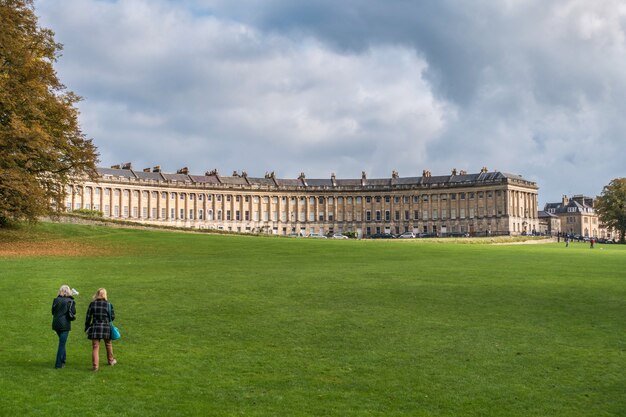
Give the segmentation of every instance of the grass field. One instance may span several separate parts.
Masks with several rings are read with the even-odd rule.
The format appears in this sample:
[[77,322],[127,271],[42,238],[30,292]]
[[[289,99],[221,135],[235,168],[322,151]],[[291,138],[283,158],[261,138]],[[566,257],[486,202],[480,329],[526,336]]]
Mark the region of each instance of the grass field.
[[[0,348],[0,416],[95,415],[164,416],[587,416],[626,416],[626,246],[576,244],[499,245],[434,243],[422,241],[341,241],[210,235],[53,224],[41,224],[33,229],[0,233],[0,307],[3,336]],[[90,344],[83,332],[84,314],[94,290],[106,286],[124,337],[113,344],[119,365],[91,373]],[[68,341],[67,368],[53,370],[57,338],[51,327],[50,303],[63,282],[78,289],[78,316]]]

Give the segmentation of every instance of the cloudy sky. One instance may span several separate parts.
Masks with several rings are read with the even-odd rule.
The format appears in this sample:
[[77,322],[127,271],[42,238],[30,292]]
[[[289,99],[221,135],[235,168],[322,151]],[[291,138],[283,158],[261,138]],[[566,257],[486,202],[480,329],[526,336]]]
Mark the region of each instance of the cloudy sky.
[[310,178],[329,178],[332,172],[343,178],[389,177],[394,169],[402,176],[420,176],[424,168],[436,175],[448,175],[453,167],[477,173],[482,167],[522,175],[540,185],[540,204],[559,200],[562,194],[597,195],[611,179],[626,176],[626,3],[620,0],[502,0],[461,2],[450,0],[177,0],[34,0],[40,24],[53,30],[65,49],[56,66],[62,83],[85,99],[80,104],[82,128],[99,148],[102,167],[130,161],[137,169],[159,165],[169,173],[187,165],[195,175],[216,168],[224,175],[243,170],[255,177],[274,170],[282,178],[296,178],[302,171]]

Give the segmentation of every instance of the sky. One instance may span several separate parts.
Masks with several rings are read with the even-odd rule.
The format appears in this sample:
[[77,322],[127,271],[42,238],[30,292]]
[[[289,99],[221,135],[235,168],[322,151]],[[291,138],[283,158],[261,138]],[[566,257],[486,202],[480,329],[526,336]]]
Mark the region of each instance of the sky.
[[309,178],[360,178],[363,170],[369,178],[388,178],[395,169],[401,177],[421,176],[424,169],[435,175],[448,175],[453,168],[475,174],[482,168],[520,175],[539,184],[539,205],[560,200],[562,195],[599,195],[610,179],[626,176],[626,3],[620,0],[475,0],[467,3],[451,0],[62,0],[35,0],[35,10],[42,26],[52,29],[64,49],[55,66],[61,82],[84,99],[79,104],[81,128],[99,149],[101,166],[131,162],[136,170],[159,165],[167,173],[187,166],[193,175],[216,169],[223,175],[244,171],[254,178],[273,171],[279,178],[297,178],[302,171]]

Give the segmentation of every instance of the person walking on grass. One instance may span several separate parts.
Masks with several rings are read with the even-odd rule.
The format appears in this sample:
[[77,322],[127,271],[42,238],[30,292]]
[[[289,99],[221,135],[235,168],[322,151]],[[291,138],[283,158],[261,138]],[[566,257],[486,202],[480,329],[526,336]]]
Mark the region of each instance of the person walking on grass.
[[104,340],[107,354],[107,358],[108,364],[112,366],[118,362],[114,359],[111,337],[111,331],[110,322],[115,319],[115,313],[112,305],[108,301],[106,288],[99,288],[95,294],[88,308],[85,323],[85,329],[88,339],[92,340],[92,369],[96,372],[99,368],[99,355],[100,339]]
[[74,299],[72,295],[72,291],[68,285],[62,285],[58,292],[58,296],[53,300],[52,307],[52,313],[53,317],[52,324],[52,328],[57,334],[59,339],[55,365],[55,368],[59,369],[65,367],[66,359],[66,344],[71,328],[71,321],[75,320],[76,310]]

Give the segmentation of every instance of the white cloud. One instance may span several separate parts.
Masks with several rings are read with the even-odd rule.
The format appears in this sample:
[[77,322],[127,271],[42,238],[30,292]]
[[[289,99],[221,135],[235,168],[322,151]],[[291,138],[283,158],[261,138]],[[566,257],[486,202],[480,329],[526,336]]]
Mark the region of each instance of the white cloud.
[[159,164],[171,171],[187,164],[195,173],[216,167],[225,172],[244,168],[253,176],[273,169],[281,177],[295,177],[302,170],[310,177],[326,177],[332,171],[343,177],[358,177],[363,169],[371,176],[388,176],[393,168],[403,175],[419,175],[424,167],[442,175],[454,167],[475,173],[481,166],[517,173],[539,182],[543,202],[567,193],[597,194],[610,179],[624,175],[626,115],[626,6],[620,0],[516,1],[479,1],[465,7],[453,1],[417,2],[345,0],[301,0],[297,2],[278,0],[188,0],[177,2],[162,0],[64,0],[37,0],[36,5],[43,24],[52,28],[67,49],[57,66],[63,83],[87,99],[81,104],[83,128],[98,144],[105,165],[129,160],[141,166]]
[[58,65],[61,78],[87,100],[81,106],[85,131],[94,137],[106,164],[129,160],[148,165],[158,163],[173,169],[184,163],[199,172],[218,164],[225,173],[243,166],[259,175],[270,168],[286,176],[295,176],[302,170],[325,177],[332,171],[345,176],[358,176],[365,166],[387,173],[391,164],[409,164],[423,157],[426,143],[435,137],[443,125],[444,105],[436,101],[422,76],[427,64],[409,48],[394,46],[374,46],[360,53],[343,53],[331,49],[311,38],[291,38],[262,32],[243,24],[210,16],[197,16],[166,4],[141,1],[107,3],[70,0],[62,4],[39,1],[39,9],[65,46],[65,55]]

